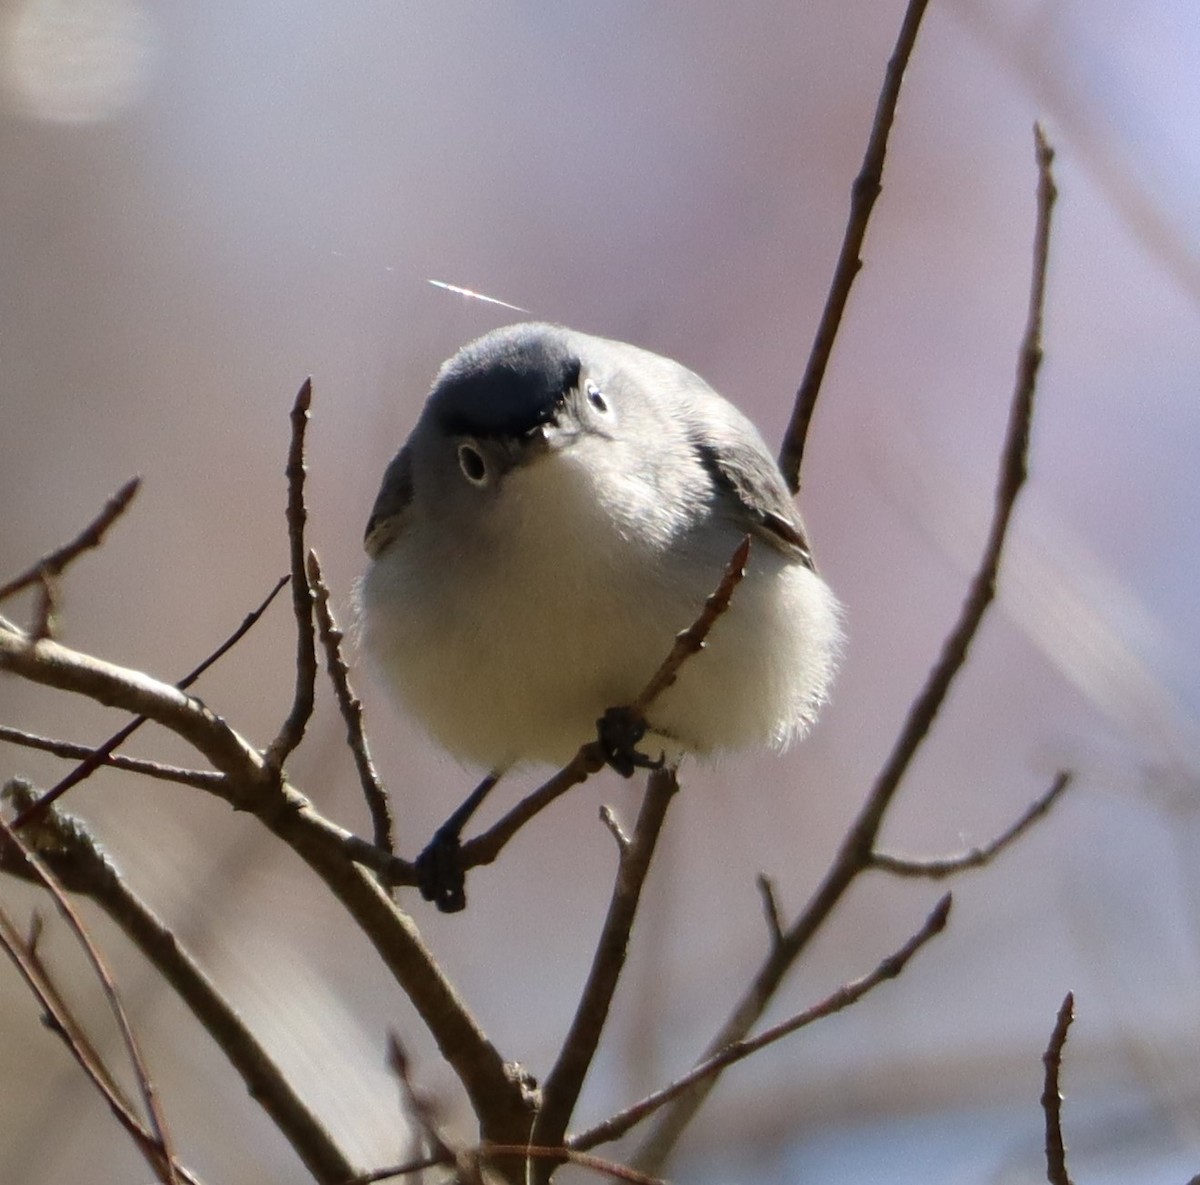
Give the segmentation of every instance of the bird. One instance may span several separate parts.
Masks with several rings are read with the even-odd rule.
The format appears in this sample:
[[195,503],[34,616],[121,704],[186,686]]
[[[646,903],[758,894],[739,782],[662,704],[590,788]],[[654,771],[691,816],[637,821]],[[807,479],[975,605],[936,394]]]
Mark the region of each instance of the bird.
[[387,466],[363,538],[369,561],[356,593],[360,644],[400,704],[448,753],[497,777],[515,766],[564,763],[592,737],[607,709],[632,703],[669,651],[675,635],[694,621],[742,539],[753,542],[745,576],[702,648],[646,711],[645,742],[678,759],[760,747],[784,748],[807,732],[828,697],[843,642],[842,609],[816,567],[804,525],[782,474],[753,422],[695,373],[668,357],[625,343],[542,322],[522,322],[492,331],[468,344],[442,365],[410,436]]

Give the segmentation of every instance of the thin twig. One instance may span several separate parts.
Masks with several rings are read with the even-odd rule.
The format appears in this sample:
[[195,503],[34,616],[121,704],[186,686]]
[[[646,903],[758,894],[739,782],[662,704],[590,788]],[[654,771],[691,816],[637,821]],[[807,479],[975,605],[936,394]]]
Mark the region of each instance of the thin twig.
[[[117,753],[105,755],[102,764],[107,767],[212,791],[221,780],[222,775],[211,771],[187,769]],[[0,724],[0,742],[5,742],[47,753],[69,760],[89,759],[97,751],[91,746],[35,734]]]
[[1061,771],[1048,791],[1033,802],[1020,817],[1001,834],[984,846],[977,846],[955,856],[922,860],[897,856],[875,850],[871,854],[871,866],[898,876],[913,878],[942,879],[966,870],[984,867],[1019,838],[1037,821],[1047,813],[1072,780],[1072,775],[1066,771]]
[[951,905],[951,897],[947,893],[939,901],[922,926],[904,945],[880,962],[872,972],[842,986],[824,1000],[772,1027],[753,1039],[735,1041],[699,1064],[672,1084],[654,1093],[601,1124],[568,1139],[566,1143],[571,1148],[588,1149],[621,1137],[634,1126],[702,1080],[712,1079],[726,1068],[818,1020],[842,1010],[856,1002],[884,981],[896,978],[919,949],[945,928]]
[[558,1058],[542,1086],[543,1103],[535,1122],[531,1138],[536,1144],[560,1147],[587,1072],[593,1061],[626,958],[628,942],[649,867],[670,804],[679,787],[674,768],[666,767],[651,772],[631,842],[621,853],[610,905],[576,1012]]
[[1045,1120],[1045,1149],[1047,1168],[1047,1179],[1050,1185],[1072,1185],[1066,1162],[1066,1154],[1061,1125],[1061,1107],[1063,1099],[1060,1087],[1060,1075],[1062,1056],[1069,1028],[1074,1018],[1074,993],[1068,992],[1059,1009],[1049,1042],[1042,1058],[1045,1071],[1041,1104]]
[[[529,821],[563,794],[607,766],[607,756],[598,741],[594,740],[581,746],[570,762],[519,803],[487,831],[462,845],[460,865],[465,870],[494,861],[512,837]],[[691,625],[677,635],[668,655],[631,705],[632,712],[643,718],[655,699],[674,682],[683,663],[703,649],[709,634],[721,615],[727,611],[733,594],[744,575],[750,544],[748,535],[738,545],[725,568],[720,581]]]
[[[116,749],[147,721],[148,716],[138,715],[99,746],[91,750],[78,767],[45,792],[39,799],[17,815],[11,825],[18,830],[35,819],[50,805],[105,764],[120,764],[111,760]],[[182,692],[196,682],[202,674],[234,646],[257,623],[290,577],[281,577],[257,608],[247,615],[229,637],[181,680],[174,685]]]
[[512,838],[522,827],[559,797],[605,767],[606,759],[599,742],[593,741],[582,746],[570,762],[534,791],[523,799],[490,828],[474,838],[463,843],[460,856],[461,867],[465,870],[493,862]]
[[82,552],[99,546],[109,528],[125,511],[140,487],[141,477],[134,477],[125,483],[110,499],[91,523],[71,541],[45,556],[26,571],[0,587],[0,602],[25,588],[58,576]]
[[170,1136],[157,1094],[111,972],[63,889],[34,852],[23,844],[19,836],[4,820],[0,818],[0,836],[5,844],[16,848],[41,884],[51,896],[59,913],[67,923],[88,958],[115,1019],[136,1078],[152,1131],[162,1151],[167,1182],[172,1185],[178,1182],[174,1164],[175,1157]]
[[[1038,173],[1037,206],[1029,311],[1021,346],[989,531],[981,560],[957,619],[924,686],[911,705],[895,744],[822,882],[783,936],[783,941],[766,958],[724,1025],[706,1048],[702,1061],[745,1037],[774,996],[785,975],[859,874],[872,865],[875,841],[885,815],[913,759],[929,731],[993,599],[1001,554],[1015,503],[1025,479],[1037,373],[1041,355],[1041,333],[1050,228],[1055,191],[1051,169],[1053,154],[1039,127],[1035,131]],[[662,1112],[634,1162],[651,1172],[659,1170],[717,1080],[708,1077],[684,1093]]]
[[338,628],[331,609],[329,589],[324,580],[318,556],[311,549],[308,554],[307,576],[314,595],[318,630],[325,653],[327,670],[347,731],[347,741],[353,756],[360,783],[372,822],[374,845],[382,851],[393,853],[395,847],[392,816],[388,795],[379,779],[371,758],[363,724],[363,706],[350,685],[348,668],[342,656],[341,645],[344,635]]
[[881,190],[887,146],[902,83],[914,46],[928,0],[910,0],[884,79],[860,172],[853,183],[847,224],[827,298],[785,436],[778,464],[793,494],[798,492],[806,438],[852,285],[862,266],[861,253],[872,209]]
[[[62,1039],[71,1055],[104,1099],[117,1121],[131,1138],[160,1180],[165,1176],[164,1154],[155,1137],[140,1121],[73,1015],[65,1006],[56,985],[46,979],[39,962],[26,945],[8,914],[0,906],[0,943],[43,1009],[48,1028]],[[194,1175],[176,1164],[177,1176],[189,1185],[199,1185]]]
[[[170,928],[136,895],[81,821],[54,807],[44,815],[39,826],[39,841],[49,846],[41,854],[64,885],[94,901],[141,951],[186,1004],[243,1079],[249,1095],[256,1100],[287,1139],[316,1181],[326,1185],[337,1185],[356,1171],[319,1119],[304,1104],[270,1054]],[[9,862],[6,871],[20,872]]]
[[293,702],[287,718],[265,753],[267,767],[278,773],[287,757],[300,744],[314,707],[317,663],[313,625],[313,594],[306,575],[306,550],[304,533],[307,518],[304,491],[306,473],[304,449],[312,392],[311,379],[306,379],[296,396],[291,413],[291,436],[286,469],[288,496],[286,507],[293,605],[297,634],[296,678]]
[[773,949],[777,948],[782,941],[784,933],[784,925],[774,883],[765,873],[759,873],[756,878],[756,883],[762,902],[764,915]]
[[699,615],[690,626],[676,635],[671,651],[630,707],[643,717],[656,699],[676,681],[680,669],[685,661],[703,649],[708,635],[719,617],[727,611],[736,588],[744,576],[751,545],[750,535],[746,535],[735,549],[714,592],[707,598]]

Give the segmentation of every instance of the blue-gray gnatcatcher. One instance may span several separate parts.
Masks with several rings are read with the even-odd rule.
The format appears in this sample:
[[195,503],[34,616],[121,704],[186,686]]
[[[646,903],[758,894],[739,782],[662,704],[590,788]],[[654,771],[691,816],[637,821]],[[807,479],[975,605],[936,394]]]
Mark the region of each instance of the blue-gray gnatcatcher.
[[677,632],[692,623],[745,533],[754,540],[747,574],[701,652],[683,665],[677,681],[652,704],[648,722],[653,746],[701,754],[756,745],[783,746],[806,731],[827,695],[841,638],[836,599],[814,568],[802,522],[775,462],[751,422],[689,369],[644,349],[546,324],[527,323],[499,329],[471,343],[442,366],[414,431],[387,468],[364,539],[371,561],[358,593],[361,639],[401,702],[451,754],[497,773],[518,762],[564,763],[595,733],[604,710],[632,702],[666,655]]

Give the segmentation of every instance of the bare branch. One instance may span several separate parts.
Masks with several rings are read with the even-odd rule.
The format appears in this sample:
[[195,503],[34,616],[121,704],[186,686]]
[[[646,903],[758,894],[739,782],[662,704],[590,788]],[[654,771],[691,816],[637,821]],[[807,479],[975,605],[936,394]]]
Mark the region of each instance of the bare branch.
[[135,1075],[153,1134],[162,1155],[167,1185],[175,1185],[178,1181],[172,1144],[156,1091],[111,973],[77,913],[58,882],[31,849],[25,846],[16,832],[0,817],[0,838],[4,844],[17,850],[36,878],[51,896],[59,913],[64,919],[87,956],[115,1019]]
[[140,487],[141,477],[134,477],[128,481],[112,496],[98,515],[81,533],[68,543],[45,556],[29,569],[0,587],[0,602],[25,588],[57,577],[76,558],[85,551],[99,546],[110,527],[125,511]]
[[[79,766],[46,792],[13,820],[12,826],[18,830],[37,817],[50,805],[104,764],[122,765],[133,759],[114,760],[113,755],[116,749],[147,721],[147,715],[138,715],[101,745],[87,753]],[[247,615],[237,629],[215,650],[174,686],[179,690],[185,690],[198,680],[202,674],[234,646],[262,616],[290,577],[282,577],[257,608]],[[198,785],[196,781],[185,778],[175,778],[189,784]],[[150,773],[149,769],[141,768],[137,772]],[[197,771],[197,777],[204,778],[204,772]],[[155,771],[151,776],[166,776]],[[205,790],[210,786],[200,785]]]
[[854,280],[862,266],[861,253],[872,210],[882,188],[882,177],[888,141],[904,75],[908,66],[928,0],[909,0],[880,94],[861,169],[852,186],[848,220],[827,298],[780,454],[779,465],[792,493],[798,492],[805,442],[824,376]]
[[302,739],[314,707],[317,663],[313,630],[313,594],[306,577],[306,551],[304,535],[307,516],[304,494],[305,472],[304,447],[312,393],[311,379],[306,379],[296,396],[291,413],[291,438],[286,469],[288,492],[286,515],[288,531],[293,607],[297,630],[296,682],[292,707],[278,734],[268,747],[265,754],[267,767],[277,772]]
[[1060,1087],[1061,1062],[1069,1028],[1074,1018],[1074,994],[1068,991],[1059,1009],[1049,1042],[1042,1059],[1045,1070],[1044,1085],[1041,1103],[1045,1119],[1045,1148],[1047,1167],[1047,1179],[1050,1185],[1073,1185],[1068,1172],[1061,1123],[1062,1094]]
[[[896,742],[827,873],[806,906],[759,969],[727,1021],[707,1047],[703,1059],[717,1055],[724,1047],[744,1038],[773,997],[785,975],[858,875],[872,865],[874,846],[882,821],[914,756],[925,739],[993,599],[1001,554],[1015,502],[1025,479],[1037,373],[1041,355],[1041,332],[1050,228],[1055,192],[1051,169],[1053,155],[1040,130],[1036,129],[1038,177],[1037,208],[1028,320],[1022,341],[989,532],[980,563],[954,626],[924,686],[911,705]],[[659,1170],[716,1081],[710,1078],[699,1082],[663,1111],[635,1161],[650,1171]]]
[[702,1080],[712,1080],[726,1068],[818,1020],[842,1010],[856,1002],[884,981],[896,978],[919,949],[944,929],[950,912],[951,896],[947,894],[941,898],[920,929],[900,948],[880,962],[872,972],[842,986],[824,1000],[765,1031],[753,1039],[733,1042],[702,1062],[669,1086],[657,1091],[603,1123],[565,1141],[570,1148],[587,1149],[619,1138],[637,1124]]
[[[56,986],[46,978],[34,951],[25,944],[8,914],[0,906],[0,943],[44,1011],[48,1028],[63,1040],[72,1056],[105,1100],[115,1118],[131,1138],[161,1181],[166,1172],[163,1152],[154,1135],[141,1123],[70,1011],[65,1006]],[[195,1176],[176,1164],[175,1169],[178,1177],[190,1185],[199,1185]]]
[[327,669],[347,731],[347,742],[352,753],[363,793],[373,825],[373,839],[376,847],[389,853],[394,852],[393,820],[388,795],[380,781],[370,756],[363,724],[363,706],[350,685],[348,668],[342,656],[341,645],[344,635],[338,628],[329,603],[330,597],[317,554],[310,550],[308,554],[307,576],[315,598],[315,610],[319,634],[325,652]]
[[560,1146],[584,1080],[594,1058],[626,956],[629,937],[654,850],[670,804],[679,787],[674,768],[666,767],[651,772],[631,842],[621,855],[608,913],[594,954],[592,966],[571,1025],[556,1062],[543,1084],[543,1103],[535,1122],[532,1138],[537,1143],[555,1147]]
[[38,643],[0,627],[0,670],[8,670],[38,683],[85,695],[97,702],[143,714],[184,738],[225,775],[217,793],[237,809],[250,811],[306,861],[350,913],[434,1035],[445,1058],[458,1075],[476,1110],[496,1130],[527,1131],[531,1102],[526,1083],[514,1077],[425,946],[411,918],[399,909],[370,873],[346,856],[351,836],[322,817],[304,797],[266,766],[262,755],[201,702],[142,673],[117,666],[71,650],[47,639]]
[[[72,891],[86,895],[98,905],[136,945],[182,999],[244,1080],[248,1092],[262,1107],[291,1144],[316,1181],[326,1185],[339,1185],[356,1171],[337,1146],[329,1132],[302,1101],[265,1048],[171,930],[130,887],[81,822],[54,807],[44,814],[39,824],[39,841],[51,846],[41,856]],[[21,872],[10,862],[6,862],[6,871]]]
[[1073,779],[1069,772],[1061,771],[1049,790],[1033,802],[1022,815],[1001,834],[986,845],[974,848],[955,856],[923,860],[901,857],[877,851],[871,853],[870,863],[872,867],[900,876],[914,878],[942,879],[968,869],[980,868],[986,865],[1024,834],[1031,826],[1047,813]]
[[[222,776],[213,772],[176,767],[149,760],[113,753],[104,757],[102,764],[108,767],[211,791],[215,789]],[[0,740],[70,760],[90,759],[96,750],[91,746],[43,736],[0,724]]]

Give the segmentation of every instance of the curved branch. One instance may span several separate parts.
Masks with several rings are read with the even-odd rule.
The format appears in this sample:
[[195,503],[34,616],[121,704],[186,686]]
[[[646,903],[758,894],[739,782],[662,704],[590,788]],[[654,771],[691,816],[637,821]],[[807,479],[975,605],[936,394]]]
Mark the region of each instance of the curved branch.
[[871,852],[871,866],[894,875],[911,878],[942,879],[966,870],[984,867],[1019,838],[1036,822],[1047,813],[1070,783],[1073,775],[1064,771],[1059,773],[1048,791],[1033,802],[1020,817],[1003,832],[986,845],[975,847],[955,856],[930,859],[914,859],[877,851]]

